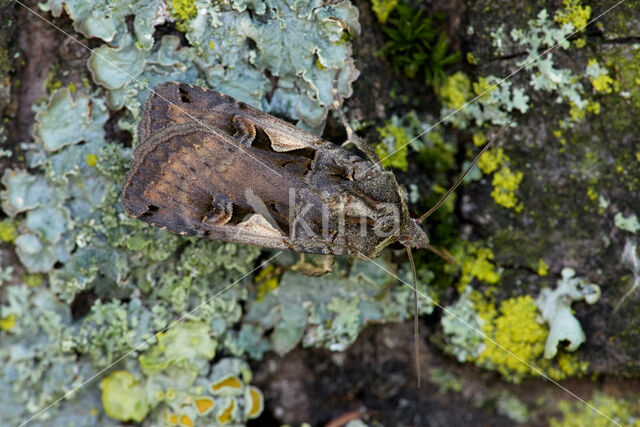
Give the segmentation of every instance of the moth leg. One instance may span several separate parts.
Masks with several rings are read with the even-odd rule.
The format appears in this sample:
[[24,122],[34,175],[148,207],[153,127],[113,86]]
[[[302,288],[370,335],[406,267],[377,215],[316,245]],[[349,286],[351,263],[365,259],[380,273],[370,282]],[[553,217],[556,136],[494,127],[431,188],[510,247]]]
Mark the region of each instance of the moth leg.
[[256,136],[256,131],[255,126],[252,121],[244,117],[235,115],[231,120],[234,131],[234,136],[243,144],[247,146],[251,145]]
[[210,204],[201,219],[201,222],[212,226],[217,226],[226,224],[232,218],[233,212],[233,202],[228,196],[221,194],[217,194],[212,197]]
[[305,261],[305,253],[300,253],[300,259],[296,264],[291,267],[291,269],[307,276],[311,276],[316,277],[321,276],[332,271],[335,260],[334,255],[321,255],[313,256],[310,261]]
[[344,113],[340,107],[340,104],[338,98],[337,87],[334,85],[333,93],[334,101],[332,106],[338,115],[342,124],[347,132],[347,140],[343,145],[343,146],[349,143],[353,143],[359,150],[363,152],[372,163],[380,170],[380,166],[379,159],[373,147],[357,135],[350,125]]

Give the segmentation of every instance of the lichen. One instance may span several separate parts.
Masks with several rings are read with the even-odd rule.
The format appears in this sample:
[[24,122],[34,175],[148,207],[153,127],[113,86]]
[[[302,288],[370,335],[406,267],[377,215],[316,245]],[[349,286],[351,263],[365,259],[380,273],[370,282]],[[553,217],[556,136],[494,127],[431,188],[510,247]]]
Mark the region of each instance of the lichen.
[[[589,406],[579,402],[562,401],[558,403],[558,408],[562,414],[562,419],[550,418],[550,427],[579,427],[587,425],[597,427],[610,425],[612,420],[621,425],[636,427],[640,427],[640,412],[637,405],[637,397],[631,395],[624,398],[616,398],[605,394],[601,392],[595,392],[592,399],[588,401]],[[594,411],[593,408],[597,408],[601,413]]]
[[475,278],[490,284],[494,284],[498,282],[500,278],[501,272],[493,263],[494,255],[491,249],[468,242],[465,247],[464,257],[461,261],[461,269],[460,278],[457,286],[458,290],[462,292],[472,281]]
[[475,360],[484,349],[484,340],[478,331],[482,331],[482,325],[485,323],[474,308],[474,304],[470,297],[473,290],[469,285],[455,303],[447,307],[442,317],[441,322],[444,332],[447,338],[447,342],[445,346],[445,351],[455,356],[459,362],[463,362]]
[[386,22],[389,15],[391,13],[398,3],[398,0],[371,0],[372,8],[375,13],[378,20],[382,25]]
[[503,167],[493,175],[492,185],[494,186],[491,196],[497,204],[508,209],[513,209],[517,212],[523,211],[523,203],[518,204],[518,200],[515,195],[515,191],[518,189],[519,185],[523,178],[523,172],[514,172],[508,167]]
[[630,288],[625,293],[616,305],[615,310],[619,309],[628,297],[632,295],[640,286],[640,257],[638,256],[637,243],[630,239],[626,240],[621,257],[622,264],[630,270],[632,274],[632,282]]
[[[311,1],[299,4],[286,0],[270,2],[269,19],[264,19],[267,13],[264,5],[248,9],[245,2],[237,1],[198,7],[190,0],[173,2],[171,11],[179,19],[179,26],[192,47],[180,47],[178,37],[166,36],[158,43],[149,47],[140,47],[138,38],[124,32],[118,22],[118,42],[113,47],[105,45],[95,49],[89,63],[89,68],[96,82],[109,90],[109,105],[113,108],[126,107],[136,120],[142,102],[148,97],[149,92],[137,82],[144,82],[152,86],[163,81],[174,80],[203,83],[271,113],[282,114],[299,121],[300,125],[310,130],[318,130],[323,127],[328,111],[334,101],[333,90],[336,85],[338,102],[351,95],[351,83],[359,76],[352,59],[349,38],[359,34],[358,11],[347,1],[322,6]],[[278,53],[287,48],[289,54],[283,57]]]
[[619,211],[614,217],[615,226],[622,230],[627,231],[634,234],[640,231],[640,223],[637,218],[636,214],[632,214],[626,217]]
[[408,166],[407,156],[409,151],[408,143],[410,139],[405,130],[405,129],[394,124],[398,120],[397,116],[386,122],[385,127],[378,127],[377,129],[382,141],[375,145],[376,152],[381,161],[382,166],[394,168],[405,171],[407,170]]
[[583,279],[574,277],[576,272],[570,268],[563,268],[562,273],[562,279],[557,282],[556,290],[543,289],[535,302],[540,311],[542,318],[549,326],[549,332],[544,349],[544,357],[551,360],[557,353],[559,344],[564,341],[569,343],[565,347],[567,351],[575,351],[587,339],[579,322],[572,312],[571,305],[574,301],[584,300],[589,304],[594,304],[599,299],[600,289],[598,285],[588,283]]
[[[547,335],[547,329],[537,322],[538,313],[535,301],[532,297],[526,295],[502,301],[497,314],[494,318],[483,319],[486,323],[483,327],[483,332],[493,340],[485,339],[485,349],[477,359],[480,364],[492,366],[501,373],[517,382],[530,373],[532,369],[527,365],[534,365],[544,350],[544,341]],[[510,353],[506,352],[505,347]]]

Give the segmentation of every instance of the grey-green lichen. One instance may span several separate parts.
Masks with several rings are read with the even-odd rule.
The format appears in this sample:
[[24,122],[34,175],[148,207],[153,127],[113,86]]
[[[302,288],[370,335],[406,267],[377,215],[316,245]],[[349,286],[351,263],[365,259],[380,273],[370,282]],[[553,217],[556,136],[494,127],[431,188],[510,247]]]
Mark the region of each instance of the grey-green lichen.
[[[299,124],[310,130],[321,129],[334,99],[332,89],[336,87],[338,102],[352,94],[351,84],[358,76],[351,54],[350,38],[359,35],[358,11],[348,1],[326,4],[319,0],[298,1],[284,0],[270,0],[266,2],[251,2],[236,0],[221,2],[190,1],[189,11],[169,9],[162,1],[144,2],[130,0],[119,2],[101,0],[88,9],[82,1],[66,1],[50,0],[41,7],[59,17],[64,8],[74,21],[75,28],[87,36],[97,37],[109,43],[95,49],[88,65],[95,82],[109,91],[108,102],[111,108],[127,108],[136,119],[141,104],[149,95],[148,87],[169,80],[205,84],[266,111],[299,120]],[[181,48],[176,36],[165,36],[159,43],[153,44],[154,26],[176,20],[191,46]],[[135,10],[133,35],[127,32],[126,19]]]
[[[113,425],[115,420],[143,421],[150,426],[200,419],[209,424],[241,423],[260,414],[263,402],[260,391],[249,384],[251,375],[245,361],[273,350],[283,353],[299,344],[344,350],[368,322],[402,321],[411,315],[412,292],[374,265],[340,259],[332,273],[309,286],[308,279],[293,269],[298,257],[282,254],[275,260],[280,265],[267,288],[248,277],[221,293],[223,289],[256,267],[260,248],[182,237],[153,228],[125,214],[118,199],[132,150],[109,140],[104,127],[111,111],[124,107],[126,112],[116,125],[132,132],[148,90],[130,77],[151,86],[167,80],[194,82],[219,89],[268,111],[281,113],[309,128],[321,127],[328,112],[336,77],[339,101],[351,93],[351,82],[356,78],[349,38],[358,34],[357,10],[347,1],[325,5],[320,1],[221,2],[213,6],[194,1],[196,14],[180,15],[181,27],[192,46],[180,46],[179,38],[167,34],[154,43],[155,26],[179,18],[162,2],[100,1],[87,11],[82,2],[53,0],[40,6],[58,16],[64,7],[79,33],[105,41],[88,60],[88,69],[95,86],[55,89],[47,101],[38,104],[32,142],[26,146],[26,168],[4,170],[0,197],[5,215],[0,236],[12,245],[28,274],[18,278],[16,269],[2,269],[2,281],[16,284],[5,288],[6,301],[0,308],[0,358],[4,361],[0,374],[2,420],[15,425],[62,397],[132,350],[132,354],[34,420],[36,424]],[[384,266],[408,280],[408,270],[383,259]],[[134,15],[134,33],[127,32],[126,16]],[[433,305],[422,299],[419,312],[430,313]],[[185,313],[191,313],[182,322],[156,335]],[[293,39],[293,53],[283,56],[281,52]],[[429,294],[424,280],[419,290]]]
[[589,304],[594,304],[599,299],[601,292],[599,286],[587,282],[583,279],[575,277],[575,270],[568,268],[564,268],[561,273],[562,279],[558,281],[556,289],[552,290],[546,288],[542,290],[536,302],[542,318],[549,325],[549,333],[545,344],[544,357],[548,359],[555,357],[561,342],[567,341],[566,350],[575,351],[587,338],[578,320],[572,312],[571,306],[574,301],[584,300]]

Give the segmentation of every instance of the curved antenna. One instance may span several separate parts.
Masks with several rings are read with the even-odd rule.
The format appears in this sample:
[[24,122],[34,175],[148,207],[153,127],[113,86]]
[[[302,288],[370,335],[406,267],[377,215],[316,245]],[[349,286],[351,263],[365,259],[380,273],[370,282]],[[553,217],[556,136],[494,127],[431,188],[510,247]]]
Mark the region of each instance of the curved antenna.
[[448,198],[456,189],[462,182],[463,180],[480,159],[482,155],[492,147],[499,136],[510,126],[516,121],[514,119],[502,127],[489,143],[487,143],[474,159],[461,176],[455,183],[441,198],[437,203],[424,214],[417,219],[417,222],[420,223],[438,209]]
[[419,356],[419,336],[418,329],[419,325],[418,320],[418,299],[417,284],[416,271],[414,261],[412,255],[411,247],[407,245],[405,247],[407,252],[412,272],[413,283],[414,297],[414,348],[415,366],[417,378],[417,387],[420,388],[421,378],[421,374]]

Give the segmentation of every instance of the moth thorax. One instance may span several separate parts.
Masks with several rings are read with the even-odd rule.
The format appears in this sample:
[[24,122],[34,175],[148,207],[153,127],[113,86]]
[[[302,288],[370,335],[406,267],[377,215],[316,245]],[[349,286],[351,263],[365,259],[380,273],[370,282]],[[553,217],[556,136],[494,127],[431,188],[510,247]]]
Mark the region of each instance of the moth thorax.
[[409,218],[404,232],[399,239],[400,243],[413,248],[426,248],[429,244],[429,239],[426,233],[422,229],[419,222],[413,218]]

